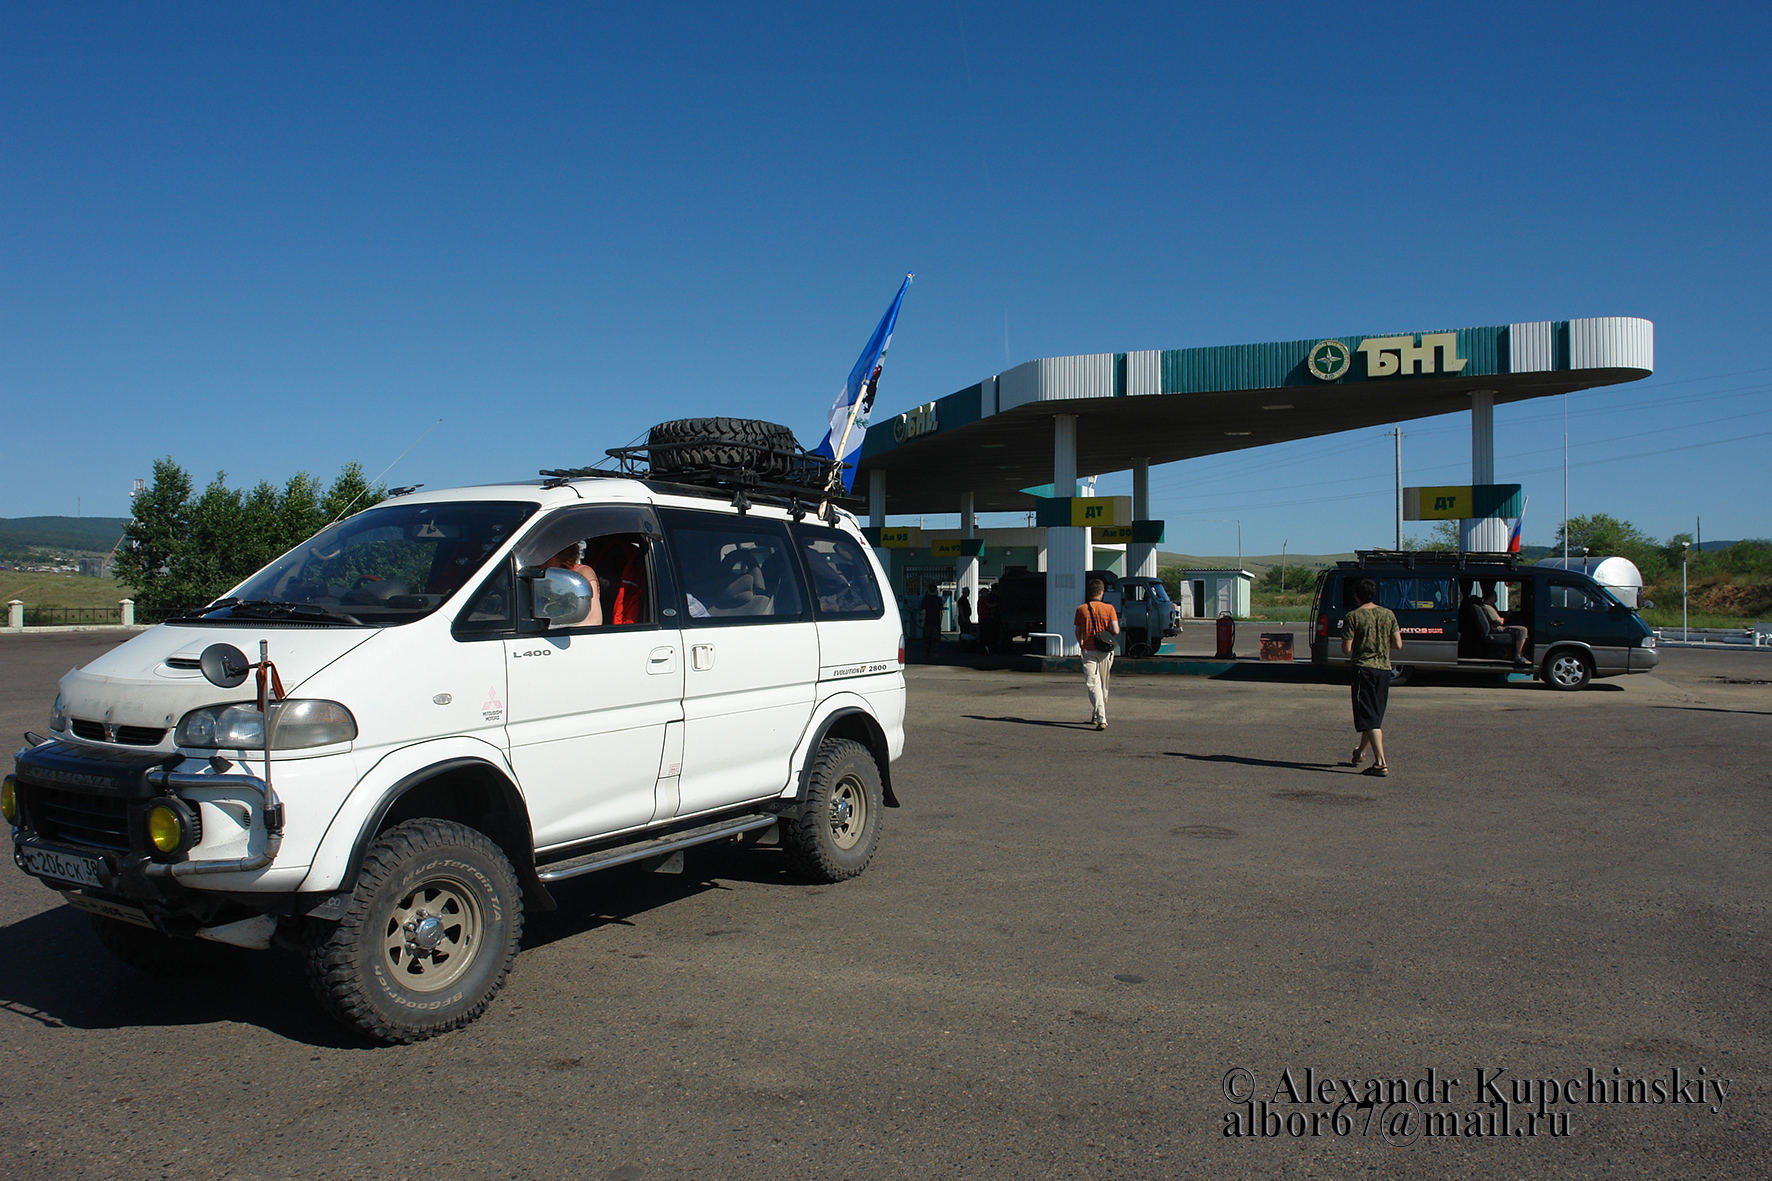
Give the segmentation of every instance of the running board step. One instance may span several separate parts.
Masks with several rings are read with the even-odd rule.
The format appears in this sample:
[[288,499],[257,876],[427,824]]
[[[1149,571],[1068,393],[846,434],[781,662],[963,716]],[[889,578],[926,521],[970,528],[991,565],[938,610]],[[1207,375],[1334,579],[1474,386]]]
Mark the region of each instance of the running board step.
[[550,883],[650,858],[662,858],[690,847],[771,827],[777,824],[778,817],[770,814],[748,814],[622,846],[596,851],[538,868],[538,876],[543,883]]

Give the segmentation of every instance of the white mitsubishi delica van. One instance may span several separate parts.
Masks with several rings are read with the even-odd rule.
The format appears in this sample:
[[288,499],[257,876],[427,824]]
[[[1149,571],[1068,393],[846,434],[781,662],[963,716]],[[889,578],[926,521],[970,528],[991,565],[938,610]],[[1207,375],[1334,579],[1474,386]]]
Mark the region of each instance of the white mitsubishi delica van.
[[904,732],[903,638],[878,564],[853,518],[822,495],[824,463],[800,451],[785,428],[743,420],[697,419],[655,427],[649,447],[615,452],[615,470],[567,469],[528,483],[402,494],[332,525],[209,605],[146,631],[62,679],[46,739],[30,736],[3,788],[18,866],[88,912],[101,942],[131,965],[172,975],[200,971],[218,944],[303,947],[318,998],[341,1021],[382,1042],[413,1041],[472,1022],[500,989],[518,947],[525,908],[552,909],[551,883],[627,862],[680,872],[684,849],[722,839],[777,847],[804,876],[832,883],[861,873],[875,853]]

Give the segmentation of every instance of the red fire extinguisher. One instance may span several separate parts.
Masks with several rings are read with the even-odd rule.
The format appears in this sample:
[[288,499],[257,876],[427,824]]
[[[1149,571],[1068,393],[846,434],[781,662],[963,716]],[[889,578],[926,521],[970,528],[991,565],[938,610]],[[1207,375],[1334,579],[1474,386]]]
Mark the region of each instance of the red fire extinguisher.
[[1237,625],[1232,615],[1224,612],[1216,620],[1216,635],[1217,645],[1216,658],[1223,659],[1232,658]]

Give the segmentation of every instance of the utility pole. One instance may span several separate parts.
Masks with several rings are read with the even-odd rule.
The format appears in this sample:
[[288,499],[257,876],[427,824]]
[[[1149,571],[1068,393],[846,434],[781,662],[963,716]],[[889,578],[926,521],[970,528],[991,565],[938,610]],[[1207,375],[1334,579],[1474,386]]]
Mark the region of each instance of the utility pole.
[[1285,579],[1286,553],[1289,543],[1289,539],[1283,540],[1280,585],[1280,592],[1283,594],[1285,590]]
[[1392,432],[1395,438],[1395,549],[1399,551],[1403,550],[1403,522],[1404,512],[1402,475],[1401,468],[1401,444],[1402,434],[1399,424],[1394,424]]
[[1567,404],[1567,392],[1562,397],[1564,425],[1564,479],[1563,483],[1564,501],[1563,559],[1566,569],[1569,556],[1569,447]]

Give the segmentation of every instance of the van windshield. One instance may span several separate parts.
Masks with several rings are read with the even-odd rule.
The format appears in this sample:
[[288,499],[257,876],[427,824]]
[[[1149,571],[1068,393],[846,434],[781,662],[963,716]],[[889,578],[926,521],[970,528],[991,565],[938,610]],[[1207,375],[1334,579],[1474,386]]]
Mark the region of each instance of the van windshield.
[[180,622],[384,626],[409,622],[431,613],[475,575],[538,505],[518,502],[487,502],[403,504],[396,502],[371,508],[330,526],[251,577],[236,590]]

